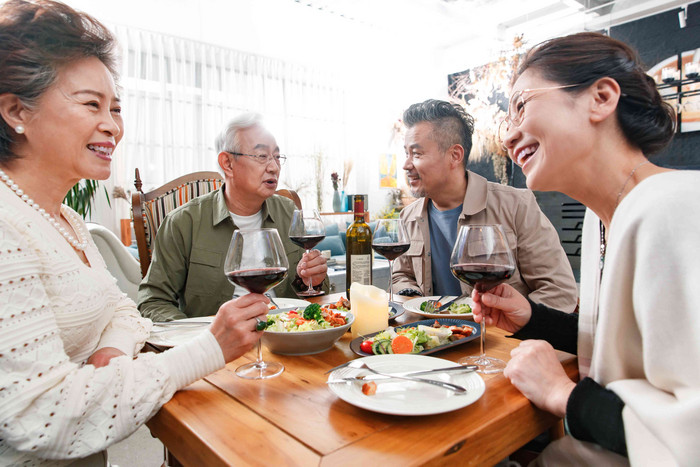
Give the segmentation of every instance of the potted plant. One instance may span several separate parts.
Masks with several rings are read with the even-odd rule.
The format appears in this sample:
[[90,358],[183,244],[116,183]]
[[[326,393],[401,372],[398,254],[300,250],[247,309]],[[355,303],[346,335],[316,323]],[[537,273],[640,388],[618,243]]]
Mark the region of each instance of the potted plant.
[[[64,203],[73,209],[85,219],[90,215],[94,198],[99,188],[99,182],[95,180],[90,180],[84,179],[73,186],[64,199]],[[108,193],[105,187],[102,188],[110,208],[111,204]]]

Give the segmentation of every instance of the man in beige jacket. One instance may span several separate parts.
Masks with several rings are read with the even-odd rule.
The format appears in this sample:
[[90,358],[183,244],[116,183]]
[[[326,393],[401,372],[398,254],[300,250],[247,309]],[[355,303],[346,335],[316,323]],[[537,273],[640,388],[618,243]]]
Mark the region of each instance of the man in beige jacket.
[[577,288],[572,271],[555,229],[540,209],[531,191],[493,183],[466,169],[467,158],[472,145],[473,119],[461,107],[444,101],[430,100],[408,107],[403,119],[407,129],[404,146],[407,156],[404,166],[413,195],[420,198],[400,212],[411,240],[410,250],[395,261],[392,289],[403,295],[456,295],[471,291],[471,287],[457,280],[450,272],[449,261],[459,226],[469,224],[501,224],[513,251],[516,264],[515,272],[507,282],[532,300],[560,310],[573,311],[577,303]]

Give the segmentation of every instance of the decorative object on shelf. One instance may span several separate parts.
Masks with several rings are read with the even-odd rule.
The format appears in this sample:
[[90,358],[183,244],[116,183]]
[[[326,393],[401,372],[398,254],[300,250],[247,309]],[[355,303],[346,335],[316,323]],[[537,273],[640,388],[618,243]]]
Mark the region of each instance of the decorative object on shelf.
[[506,151],[499,145],[496,130],[507,111],[510,79],[517,68],[524,51],[525,43],[522,35],[514,37],[511,49],[503,52],[497,61],[456,73],[448,75],[448,91],[451,98],[462,105],[468,113],[474,117],[475,121],[473,144],[469,158],[469,162],[479,162],[490,159],[495,177],[503,184],[509,184],[509,163]]
[[[683,52],[669,57],[661,61],[648,70],[648,74],[657,82],[657,86],[663,99],[675,108],[677,115],[677,131],[682,132],[700,131],[700,48]],[[680,70],[684,70],[683,76]]]
[[338,190],[339,177],[337,172],[333,172],[331,175],[332,183],[334,192],[333,195],[333,199],[332,203],[334,212],[340,212],[342,208],[341,196]]
[[353,205],[351,200],[346,197],[345,194],[347,191],[347,187],[350,174],[353,168],[354,162],[352,159],[346,159],[344,162],[343,175],[341,181],[342,181],[341,200],[341,211],[346,212],[352,210]]

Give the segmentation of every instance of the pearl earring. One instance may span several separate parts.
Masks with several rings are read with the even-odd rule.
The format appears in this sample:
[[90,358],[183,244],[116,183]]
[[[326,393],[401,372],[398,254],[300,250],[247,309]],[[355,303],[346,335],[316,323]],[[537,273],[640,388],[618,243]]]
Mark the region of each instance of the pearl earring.
[[22,125],[20,124],[15,127],[16,134],[23,134],[25,131],[25,127]]

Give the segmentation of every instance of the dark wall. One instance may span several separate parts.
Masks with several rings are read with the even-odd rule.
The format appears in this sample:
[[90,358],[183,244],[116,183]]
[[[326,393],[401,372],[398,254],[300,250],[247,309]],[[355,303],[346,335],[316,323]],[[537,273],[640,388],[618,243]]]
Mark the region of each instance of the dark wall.
[[[611,28],[610,35],[615,38],[621,40],[634,47],[639,53],[645,65],[649,68],[666,58],[683,52],[700,48],[700,1],[688,5],[686,28],[679,27],[678,13],[683,9],[678,8],[654,16]],[[663,166],[672,167],[683,167],[692,166],[696,168],[700,167],[700,131],[685,133],[677,133],[672,142],[666,149],[657,155],[652,157],[653,162]]]

